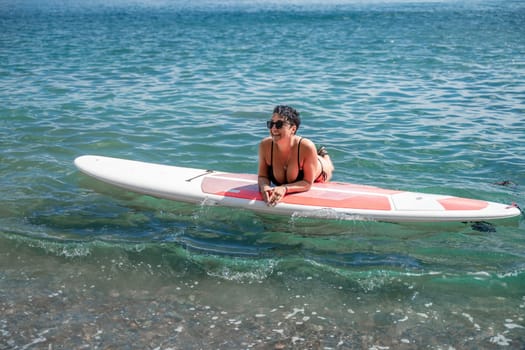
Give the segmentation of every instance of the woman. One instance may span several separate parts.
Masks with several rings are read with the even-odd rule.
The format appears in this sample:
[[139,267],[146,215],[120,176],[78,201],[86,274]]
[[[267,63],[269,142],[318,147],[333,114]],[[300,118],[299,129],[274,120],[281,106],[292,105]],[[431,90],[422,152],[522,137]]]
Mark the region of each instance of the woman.
[[298,192],[309,191],[313,182],[326,182],[331,179],[334,168],[330,158],[324,148],[317,151],[314,143],[308,139],[295,135],[301,123],[299,114],[294,108],[287,106],[276,106],[274,110],[271,120],[267,122],[267,126],[270,131],[270,136],[261,141],[259,148],[258,186],[264,200],[269,206],[274,206],[287,194]]

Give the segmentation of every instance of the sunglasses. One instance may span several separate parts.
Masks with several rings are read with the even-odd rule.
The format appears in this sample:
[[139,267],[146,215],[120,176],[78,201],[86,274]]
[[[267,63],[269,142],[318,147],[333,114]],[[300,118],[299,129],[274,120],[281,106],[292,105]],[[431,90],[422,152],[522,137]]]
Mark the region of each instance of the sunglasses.
[[286,122],[282,120],[279,120],[275,122],[271,121],[267,121],[266,124],[268,129],[271,129],[274,125],[276,128],[277,129],[281,129],[286,123]]

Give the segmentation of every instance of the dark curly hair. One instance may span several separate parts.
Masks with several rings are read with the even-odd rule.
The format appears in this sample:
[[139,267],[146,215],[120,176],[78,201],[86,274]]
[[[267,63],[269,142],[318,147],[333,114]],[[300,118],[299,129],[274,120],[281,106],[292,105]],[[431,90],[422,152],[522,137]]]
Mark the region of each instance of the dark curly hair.
[[301,118],[300,120],[299,112],[295,109],[289,106],[283,105],[279,105],[274,108],[273,113],[273,114],[277,114],[284,118],[287,121],[292,124],[296,126],[296,129],[298,129],[301,123]]

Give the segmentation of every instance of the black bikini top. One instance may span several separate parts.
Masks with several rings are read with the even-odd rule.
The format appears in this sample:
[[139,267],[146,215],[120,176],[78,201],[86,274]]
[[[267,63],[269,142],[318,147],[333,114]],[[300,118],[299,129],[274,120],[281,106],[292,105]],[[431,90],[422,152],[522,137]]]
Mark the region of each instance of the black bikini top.
[[[275,177],[273,171],[273,141],[272,139],[271,157],[271,161],[269,166],[268,167],[269,180],[274,184],[278,186],[282,185],[282,183],[278,182]],[[300,157],[299,159],[300,151],[300,146],[303,138],[302,137],[299,141],[297,154],[298,152],[297,160],[299,169],[298,174],[295,180],[293,181],[288,182],[286,183],[291,183],[303,180],[304,176],[304,172],[302,168],[300,166]]]

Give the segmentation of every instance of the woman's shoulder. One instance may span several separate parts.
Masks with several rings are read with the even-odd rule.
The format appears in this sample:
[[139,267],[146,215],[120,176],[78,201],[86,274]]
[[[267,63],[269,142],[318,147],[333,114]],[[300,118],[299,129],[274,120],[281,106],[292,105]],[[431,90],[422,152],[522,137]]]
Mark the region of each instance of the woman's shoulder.
[[265,137],[265,138],[261,140],[260,144],[263,145],[268,145],[272,143],[272,137]]
[[263,149],[269,149],[271,146],[272,142],[272,138],[270,137],[266,137],[260,141],[259,147]]
[[301,149],[303,147],[310,148],[315,150],[316,148],[315,143],[309,139],[305,137],[300,137],[299,140]]

